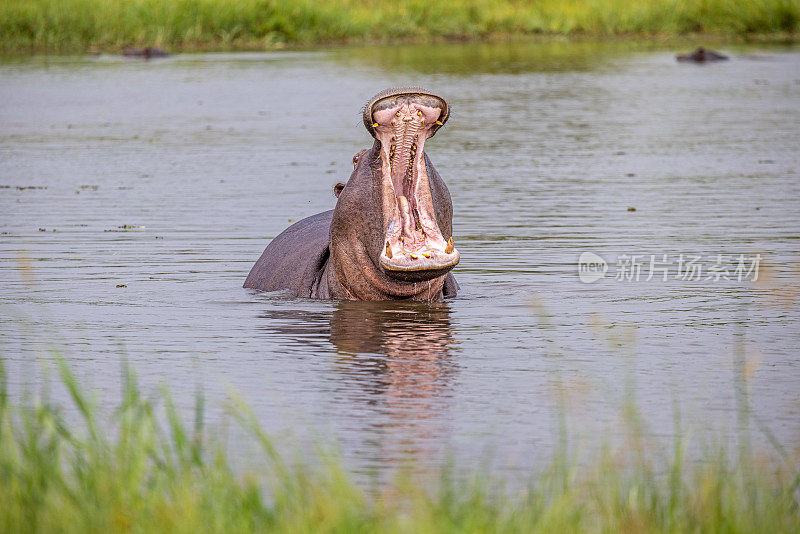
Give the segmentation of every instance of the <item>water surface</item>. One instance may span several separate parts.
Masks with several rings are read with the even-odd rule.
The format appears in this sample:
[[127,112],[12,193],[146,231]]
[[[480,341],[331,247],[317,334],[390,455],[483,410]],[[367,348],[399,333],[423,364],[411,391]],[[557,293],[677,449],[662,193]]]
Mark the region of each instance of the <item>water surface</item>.
[[[633,390],[654,442],[669,443],[676,406],[686,430],[727,440],[735,436],[737,358],[744,359],[754,416],[788,446],[796,445],[800,426],[800,316],[797,291],[800,268],[800,54],[796,49],[733,49],[730,62],[701,66],[677,64],[671,50],[633,50],[630,46],[555,43],[346,49],[323,52],[185,55],[147,63],[110,58],[37,58],[0,64],[0,346],[15,395],[40,389],[47,362],[60,352],[109,406],[118,400],[121,362],[131,361],[148,392],[166,383],[189,416],[197,387],[210,398],[212,426],[230,389],[242,395],[269,431],[304,450],[318,437],[335,442],[354,471],[368,474],[413,458],[422,468],[437,468],[450,456],[463,466],[487,460],[501,472],[520,473],[552,452],[560,409],[566,404],[575,439],[589,449],[622,433],[621,405]],[[314,301],[260,294],[240,288],[245,276],[267,243],[292,222],[335,206],[332,185],[349,177],[352,156],[371,142],[359,119],[362,103],[381,88],[412,82],[433,88],[449,99],[454,112],[447,126],[425,148],[450,188],[455,208],[454,234],[463,259],[455,271],[462,292],[446,303],[397,304]],[[759,281],[674,279],[614,280],[622,254],[763,255]],[[578,279],[578,256],[590,250],[610,262],[609,276],[589,285]]]

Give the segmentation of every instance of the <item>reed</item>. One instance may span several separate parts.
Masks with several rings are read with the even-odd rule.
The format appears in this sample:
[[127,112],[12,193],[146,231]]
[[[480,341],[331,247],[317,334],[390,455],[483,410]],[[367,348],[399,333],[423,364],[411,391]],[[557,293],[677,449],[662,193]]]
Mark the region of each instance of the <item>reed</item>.
[[[198,395],[192,425],[185,424],[165,389],[158,397],[144,396],[132,371],[125,371],[122,401],[109,419],[102,417],[65,362],[59,361],[59,377],[71,400],[69,410],[50,401],[47,394],[15,404],[10,397],[0,361],[0,531],[5,533],[170,532],[488,532],[796,532],[800,523],[798,492],[800,477],[791,461],[784,464],[755,459],[744,449],[735,460],[722,449],[709,450],[704,461],[691,468],[684,466],[684,441],[678,437],[670,458],[663,466],[648,460],[641,450],[600,454],[590,468],[577,466],[563,450],[531,482],[527,491],[510,495],[496,490],[503,482],[476,475],[466,479],[447,471],[433,491],[408,477],[381,491],[366,493],[352,481],[339,461],[325,457],[313,467],[286,462],[247,406],[237,401],[229,416],[241,425],[258,451],[245,474],[232,466],[233,456],[203,424],[204,400]],[[635,405],[624,409],[634,421]]]
[[587,36],[593,38],[620,36],[643,38],[689,35],[698,33],[740,38],[755,35],[775,39],[793,39],[800,29],[800,2],[793,0],[352,0],[81,0],[5,0],[0,3],[0,53],[52,53],[115,52],[126,46],[158,46],[174,51],[252,49],[260,50],[291,46],[316,46],[334,43],[489,39],[543,35]]

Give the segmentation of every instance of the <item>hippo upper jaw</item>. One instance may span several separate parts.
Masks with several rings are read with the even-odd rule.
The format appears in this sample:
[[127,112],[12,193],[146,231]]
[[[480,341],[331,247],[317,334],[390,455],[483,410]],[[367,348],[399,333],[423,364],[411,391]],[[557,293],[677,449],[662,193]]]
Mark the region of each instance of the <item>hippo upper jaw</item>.
[[384,239],[379,256],[380,267],[391,277],[409,281],[429,280],[444,275],[460,261],[460,254],[455,248],[451,237],[446,241],[437,222],[424,151],[424,143],[443,124],[441,120],[448,109],[443,100],[431,94],[395,93],[371,104],[372,131],[380,144],[380,175],[383,187],[383,201],[387,222]]

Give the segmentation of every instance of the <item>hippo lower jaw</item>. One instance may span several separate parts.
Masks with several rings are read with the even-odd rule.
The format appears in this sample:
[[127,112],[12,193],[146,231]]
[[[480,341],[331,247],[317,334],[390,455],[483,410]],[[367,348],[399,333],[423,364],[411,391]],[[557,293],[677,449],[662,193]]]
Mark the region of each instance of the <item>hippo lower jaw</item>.
[[[380,266],[393,274],[406,273],[416,273],[415,278],[427,274],[429,279],[440,276],[460,262],[460,253],[455,247],[452,237],[445,242],[434,216],[425,208],[425,202],[415,196],[410,201],[401,193],[397,198],[393,217],[388,226],[385,238],[385,244],[380,254]],[[407,279],[408,275],[399,275],[400,278]],[[424,173],[424,160],[422,165]],[[412,183],[416,185],[417,179]]]
[[[386,254],[382,254],[380,259],[381,265],[385,270],[400,273],[407,273],[423,271],[427,271],[431,274],[430,278],[434,278],[442,275],[460,262],[460,255],[458,251],[454,250],[449,254],[443,251],[438,251],[433,249],[429,249],[424,252],[418,253],[408,253],[398,257],[389,258]],[[432,272],[442,270],[441,273]]]
[[404,94],[392,96],[377,102],[372,107],[373,130],[381,145],[380,164],[383,184],[384,212],[391,216],[386,229],[384,243],[379,256],[380,266],[391,276],[404,280],[425,280],[442,276],[459,263],[460,255],[454,246],[452,238],[445,240],[436,220],[424,154],[424,143],[442,124],[440,117],[447,105],[436,97],[425,95]]

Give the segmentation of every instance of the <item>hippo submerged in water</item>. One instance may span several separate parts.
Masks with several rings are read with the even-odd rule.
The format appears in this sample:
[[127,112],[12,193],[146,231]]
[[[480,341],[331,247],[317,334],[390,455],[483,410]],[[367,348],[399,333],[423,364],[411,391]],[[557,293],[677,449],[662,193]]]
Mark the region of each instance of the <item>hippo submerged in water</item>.
[[161,49],[153,47],[146,47],[142,49],[131,47],[127,47],[123,49],[122,55],[125,57],[134,57],[146,59],[169,57],[169,53]]
[[384,90],[368,101],[362,114],[365,126],[375,140],[372,148],[361,152],[354,159],[354,171],[344,188],[337,186],[338,199],[335,209],[306,218],[289,227],[269,244],[248,275],[243,287],[267,291],[287,290],[295,296],[327,299],[372,300],[410,299],[417,300],[434,300],[455,296],[458,286],[450,271],[460,260],[452,239],[452,203],[447,187],[424,152],[424,143],[448,120],[450,109],[444,99],[418,86]]
[[687,55],[680,55],[676,56],[677,61],[682,62],[690,62],[701,63],[717,61],[724,61],[729,59],[728,57],[720,53],[711,50],[707,50],[702,47],[698,47],[695,51]]

